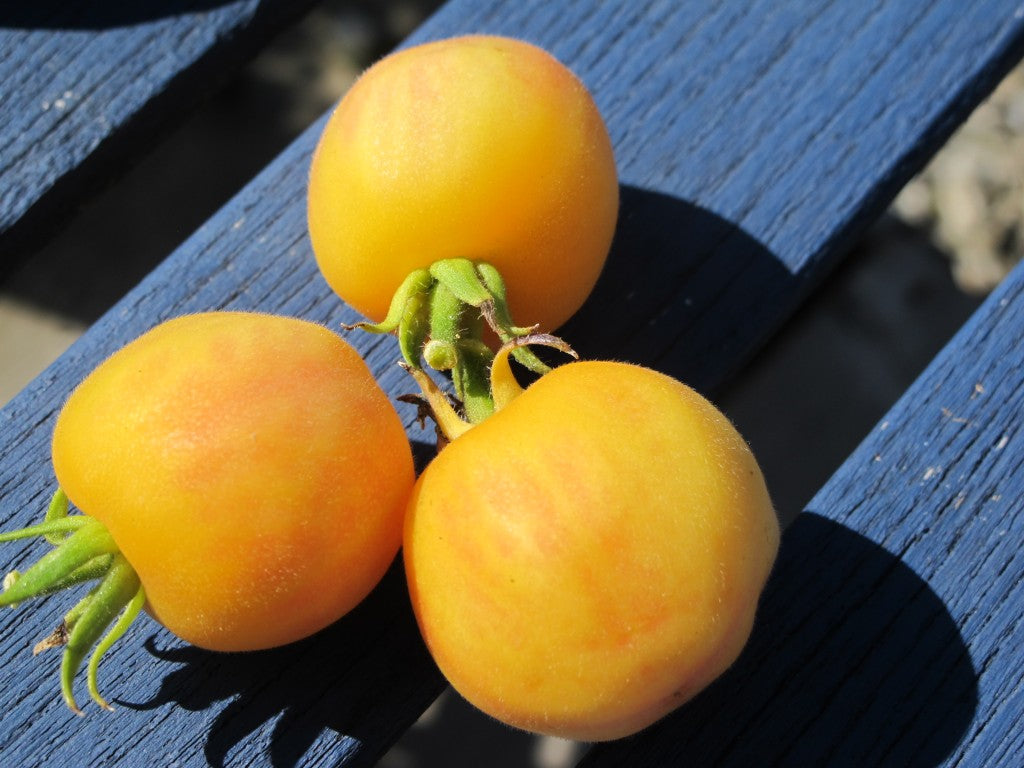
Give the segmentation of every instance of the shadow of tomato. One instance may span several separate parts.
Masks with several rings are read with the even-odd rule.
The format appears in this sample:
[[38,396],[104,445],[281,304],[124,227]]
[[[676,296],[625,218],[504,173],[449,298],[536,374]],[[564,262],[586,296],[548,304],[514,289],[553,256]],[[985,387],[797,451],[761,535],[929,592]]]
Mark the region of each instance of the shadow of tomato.
[[386,747],[411,725],[443,689],[445,684],[421,641],[407,598],[403,568],[398,559],[374,592],[347,616],[314,636],[278,649],[247,653],[218,653],[178,644],[165,647],[152,635],[146,642],[146,649],[161,662],[154,669],[179,666],[162,677],[159,688],[148,701],[117,701],[120,706],[136,710],[161,710],[174,703],[173,716],[181,716],[179,708],[202,716],[185,716],[178,727],[203,739],[202,751],[209,765],[228,765],[240,753],[262,765],[291,766],[320,759],[332,764],[346,757],[352,765],[372,765]]
[[737,664],[697,698],[640,736],[592,750],[582,765],[589,767],[629,765],[634,767],[689,764],[724,766],[893,766],[927,768],[941,764],[968,731],[978,705],[978,679],[962,636],[942,600],[910,567],[870,539],[814,513],[804,512],[785,532],[777,566],[764,596],[752,638]]
[[806,289],[809,275],[797,277],[767,247],[736,224],[695,203],[672,195],[630,185],[621,185],[618,226],[608,259],[591,297],[559,332],[584,358],[624,360],[658,369],[704,392],[716,386],[745,363],[798,304],[799,292]]

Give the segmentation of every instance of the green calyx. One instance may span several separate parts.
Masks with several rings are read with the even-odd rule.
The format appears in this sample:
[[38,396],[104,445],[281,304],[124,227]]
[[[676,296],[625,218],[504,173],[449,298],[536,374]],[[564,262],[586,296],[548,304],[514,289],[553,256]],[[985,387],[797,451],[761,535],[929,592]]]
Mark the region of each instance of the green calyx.
[[36,536],[44,538],[55,547],[23,573],[11,572],[3,581],[4,590],[0,595],[0,606],[14,607],[26,600],[47,595],[85,583],[95,582],[94,586],[64,617],[53,633],[35,646],[34,654],[59,645],[64,647],[61,669],[61,690],[64,701],[72,711],[82,714],[74,698],[72,683],[89,650],[93,648],[87,669],[87,686],[93,700],[105,709],[112,709],[97,691],[98,664],[106,652],[124,633],[145,605],[145,594],[137,574],[121,553],[106,528],[95,519],[82,515],[68,516],[68,498],[59,488],[55,493],[42,523],[0,535],[0,543]]
[[[405,365],[412,371],[422,371],[421,360],[435,370],[450,371],[455,393],[466,419],[474,425],[494,413],[494,402],[490,389],[490,368],[496,354],[484,340],[485,328],[490,328],[504,346],[535,333],[535,328],[518,326],[513,323],[507,305],[505,284],[497,269],[486,263],[457,258],[435,261],[429,268],[416,270],[405,279],[394,296],[385,319],[379,323],[360,323],[346,327],[358,328],[375,333],[396,333]],[[534,373],[542,374],[550,370],[525,344],[514,344],[512,354],[518,362]]]

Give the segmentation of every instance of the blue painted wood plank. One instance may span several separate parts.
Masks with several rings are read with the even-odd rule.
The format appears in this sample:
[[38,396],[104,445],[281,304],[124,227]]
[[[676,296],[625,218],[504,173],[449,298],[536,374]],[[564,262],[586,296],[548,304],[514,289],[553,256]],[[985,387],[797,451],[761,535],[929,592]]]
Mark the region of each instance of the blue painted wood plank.
[[209,93],[285,24],[297,16],[315,0],[162,0],[158,2],[63,3],[56,0],[38,0],[32,3],[7,3],[0,12],[0,194],[0,272],[13,266],[13,253],[42,238],[55,227],[57,214],[79,202],[87,190],[104,183],[156,140],[153,133],[182,119],[190,107]]
[[[706,388],[734,369],[793,308],[860,230],[1020,55],[1024,34],[1020,2],[986,0],[967,13],[953,0],[922,6],[909,0],[868,3],[753,2],[742,7],[708,1],[685,3],[483,3],[454,0],[412,37],[412,42],[474,30],[514,34],[548,47],[574,68],[592,89],[610,125],[623,180],[623,209],[610,263],[595,294],[564,332],[586,355],[643,361]],[[368,765],[411,723],[444,684],[417,639],[397,569],[361,609],[320,636],[279,651],[249,656],[207,654],[182,645],[151,623],[136,628],[102,670],[108,692],[123,700],[117,715],[77,721],[59,703],[52,664],[28,658],[28,647],[52,626],[44,609],[5,612],[0,619],[0,689],[11,703],[0,726],[0,755],[13,764],[80,758],[92,762],[277,765]],[[161,319],[191,311],[219,308],[256,309],[301,316],[336,327],[357,317],[328,291],[316,271],[305,232],[304,184],[320,120],[0,413],[0,527],[11,528],[40,515],[52,483],[47,443],[56,412],[70,388],[105,356]],[[395,395],[411,388],[398,368],[392,340],[353,336],[387,390]],[[0,568],[18,568],[35,550],[15,545],[0,549]],[[401,406],[413,440],[422,440],[410,408]]]
[[1024,360],[1024,269],[1021,265],[985,303],[815,497],[785,534],[780,560],[770,582],[751,643],[737,665],[700,697],[640,737],[594,749],[583,762],[586,767],[679,765],[980,766],[1020,764],[1024,742],[1024,639],[1020,631],[1024,615]]

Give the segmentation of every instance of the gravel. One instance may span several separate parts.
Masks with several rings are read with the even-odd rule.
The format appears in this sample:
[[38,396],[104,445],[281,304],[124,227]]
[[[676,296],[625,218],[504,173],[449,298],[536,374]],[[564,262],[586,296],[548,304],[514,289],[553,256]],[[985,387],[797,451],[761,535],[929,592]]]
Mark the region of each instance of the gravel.
[[1018,66],[987,101],[981,105],[922,173],[908,184],[894,202],[893,213],[908,223],[926,229],[937,246],[948,254],[954,279],[962,290],[975,295],[988,293],[1024,255],[1024,66]]

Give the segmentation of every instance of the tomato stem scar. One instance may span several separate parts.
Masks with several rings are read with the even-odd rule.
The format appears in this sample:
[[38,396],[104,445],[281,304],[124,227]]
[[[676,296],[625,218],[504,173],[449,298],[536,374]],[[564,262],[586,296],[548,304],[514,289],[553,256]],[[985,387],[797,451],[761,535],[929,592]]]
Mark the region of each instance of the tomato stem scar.
[[[43,523],[0,534],[0,543],[39,535],[55,546],[23,573],[13,572],[4,580],[4,590],[0,595],[0,605],[13,607],[25,600],[46,595],[91,581],[98,582],[65,616],[54,632],[35,645],[34,655],[53,647],[64,646],[61,667],[61,692],[66,705],[77,714],[82,714],[73,695],[73,680],[90,648],[95,647],[88,668],[88,686],[92,698],[103,708],[110,709],[110,705],[98,694],[96,672],[100,659],[127,629],[145,603],[145,596],[135,571],[119,551],[108,530],[99,521],[84,515],[68,516],[68,499],[59,487],[49,505]],[[116,618],[116,622],[105,638],[99,639]]]

